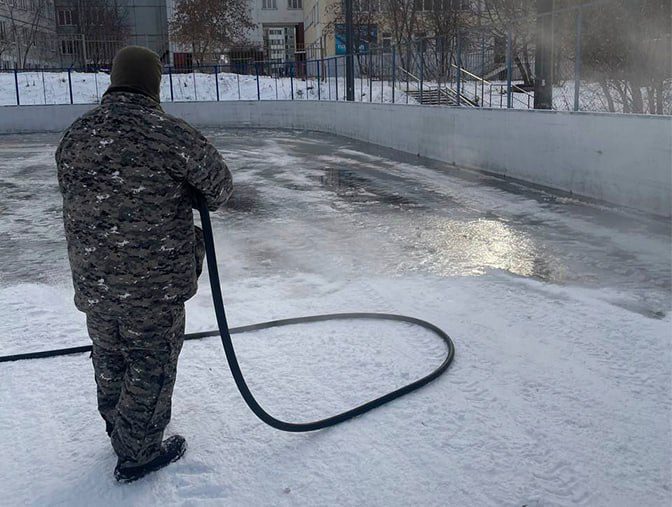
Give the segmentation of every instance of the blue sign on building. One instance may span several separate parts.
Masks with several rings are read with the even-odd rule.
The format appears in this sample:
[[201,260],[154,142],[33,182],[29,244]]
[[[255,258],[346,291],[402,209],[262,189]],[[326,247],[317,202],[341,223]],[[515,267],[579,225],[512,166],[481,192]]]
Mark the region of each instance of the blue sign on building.
[[[377,40],[377,25],[373,24],[365,24],[363,25],[355,25],[353,32],[354,32],[354,39],[353,44],[356,46],[355,51],[360,54],[367,53],[371,43],[375,44]],[[346,54],[345,34],[345,24],[340,23],[336,24],[335,39],[335,53],[338,55],[342,55]]]

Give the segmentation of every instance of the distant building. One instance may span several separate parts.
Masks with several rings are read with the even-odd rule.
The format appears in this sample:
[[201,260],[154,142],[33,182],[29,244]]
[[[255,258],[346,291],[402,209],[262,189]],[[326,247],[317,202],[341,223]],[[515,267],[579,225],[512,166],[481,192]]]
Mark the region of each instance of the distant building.
[[[251,20],[255,23],[256,27],[248,33],[246,43],[239,47],[233,47],[221,55],[223,63],[229,63],[233,65],[241,65],[257,61],[266,61],[277,63],[300,61],[305,59],[303,22],[304,18],[303,4],[305,0],[248,0]],[[192,67],[192,55],[191,48],[177,43],[171,39],[169,44],[170,52],[170,62],[179,69],[188,69]],[[168,21],[173,17],[177,0],[166,0]]]
[[0,1],[0,66],[5,69],[17,67],[22,68],[33,68],[53,66],[58,60],[57,42],[55,34],[55,12],[53,0],[15,0],[13,1]]
[[334,5],[342,0],[304,0],[305,47],[308,61],[336,55],[336,46],[334,30],[328,28],[334,23]]
[[126,9],[130,31],[129,44],[147,47],[157,53],[164,63],[169,63],[169,56],[168,5],[172,0],[117,0],[120,6]]
[[164,3],[159,3],[155,0],[118,0],[116,4],[126,29],[120,30],[109,29],[99,19],[94,3],[90,0],[55,0],[55,19],[58,38],[58,62],[61,67],[109,67],[117,51],[124,46],[131,44],[148,47],[167,60],[168,44],[166,8]]
[[261,47],[264,53],[264,60],[276,63],[299,61],[304,59],[304,22],[303,6],[304,0],[250,0],[252,20],[256,23],[257,27],[250,36],[251,41]]
[[109,67],[116,52],[127,43],[125,38],[104,33],[93,21],[89,21],[88,17],[94,17],[91,4],[83,4],[88,0],[55,0],[57,44],[58,52],[58,66],[71,68]]

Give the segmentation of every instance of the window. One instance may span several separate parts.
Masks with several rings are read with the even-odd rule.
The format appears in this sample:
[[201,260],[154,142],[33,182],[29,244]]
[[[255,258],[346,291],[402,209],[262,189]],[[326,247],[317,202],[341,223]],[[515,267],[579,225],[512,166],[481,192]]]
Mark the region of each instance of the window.
[[366,12],[373,13],[379,10],[379,0],[359,0],[359,7],[362,12]]
[[434,10],[439,11],[469,10],[470,4],[468,0],[414,0],[414,6],[417,11],[425,11],[425,12]]
[[265,9],[277,9],[277,0],[262,0],[262,8]]
[[301,9],[303,8],[302,4],[302,0],[288,0],[288,8],[291,9]]
[[75,54],[75,45],[73,41],[71,40],[64,40],[62,41],[61,42],[61,53],[64,55],[71,55]]
[[58,11],[58,22],[59,26],[68,26],[73,25],[72,19],[73,21],[72,11],[68,9],[62,9]]

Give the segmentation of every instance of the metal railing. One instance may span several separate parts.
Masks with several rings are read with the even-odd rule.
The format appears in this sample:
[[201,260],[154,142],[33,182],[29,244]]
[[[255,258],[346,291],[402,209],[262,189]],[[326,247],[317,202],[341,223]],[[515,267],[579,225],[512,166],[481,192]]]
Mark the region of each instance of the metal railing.
[[[502,108],[506,106],[503,102],[503,97],[507,95],[507,85],[500,83],[494,83],[475,74],[463,68],[458,68],[456,64],[451,64],[452,68],[456,69],[461,83],[460,89],[463,95],[465,87],[469,80],[474,82],[474,97],[478,100],[471,101],[474,106],[485,106],[485,89],[488,88],[488,107],[497,107]],[[511,83],[511,90],[514,94],[511,99],[527,109],[533,108],[534,94],[513,83]],[[498,95],[500,96],[499,104],[493,104],[492,95],[493,97],[493,89],[499,89]],[[515,93],[523,94],[527,100],[523,100],[516,96]],[[471,80],[463,79],[464,75],[468,76]],[[464,99],[469,100],[465,96]]]
[[[397,85],[401,90],[405,92],[407,98],[412,97],[418,99],[421,104],[442,105],[478,107],[479,105],[478,101],[472,100],[465,95],[456,91],[446,83],[443,88],[440,81],[436,83],[425,83],[423,77],[417,77],[402,67],[398,67],[401,74],[406,77],[405,83],[406,85],[405,90],[403,80]],[[409,87],[412,82],[414,84],[414,88]]]
[[[355,54],[355,101],[420,104],[427,103],[472,107],[605,111],[629,113],[672,114],[672,67],[669,49],[672,38],[669,27],[652,32],[635,25],[623,13],[639,16],[625,0],[602,0],[595,0],[537,15],[531,11],[521,18],[507,20],[482,18],[477,25],[473,23],[446,29],[450,34],[406,40],[403,44],[382,48],[371,43],[366,51]],[[161,97],[163,101],[282,100],[345,100],[345,55],[322,57],[302,59],[310,54],[297,54],[296,61],[268,61],[249,52],[230,54],[231,63],[188,67],[165,66]],[[108,69],[70,68],[53,69],[13,69],[0,71],[0,105],[11,105],[98,102],[109,84]],[[606,28],[616,42],[630,41],[633,35],[641,35],[642,44],[612,44],[602,36]],[[612,31],[603,19],[620,9],[619,14],[608,19],[620,29]]]

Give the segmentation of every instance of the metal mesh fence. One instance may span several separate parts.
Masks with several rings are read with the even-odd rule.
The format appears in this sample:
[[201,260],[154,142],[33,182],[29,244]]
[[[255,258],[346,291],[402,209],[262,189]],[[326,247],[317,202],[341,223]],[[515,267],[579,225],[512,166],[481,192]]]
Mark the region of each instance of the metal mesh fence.
[[[567,0],[555,0],[556,9],[546,13],[516,11],[508,17],[481,14],[477,23],[456,29],[449,35],[415,38],[403,44],[382,46],[369,44],[366,51],[354,55],[354,101],[450,106],[523,109],[540,108],[563,110],[656,114],[672,114],[672,80],[669,5],[666,12],[664,1],[601,0],[580,4]],[[162,88],[162,101],[273,100],[346,100],[346,55],[329,57],[284,62],[256,60],[256,56],[241,58],[227,65],[165,67]],[[109,66],[89,67],[0,71],[0,104],[96,103],[109,85]],[[112,43],[99,47],[104,60],[109,60]]]

